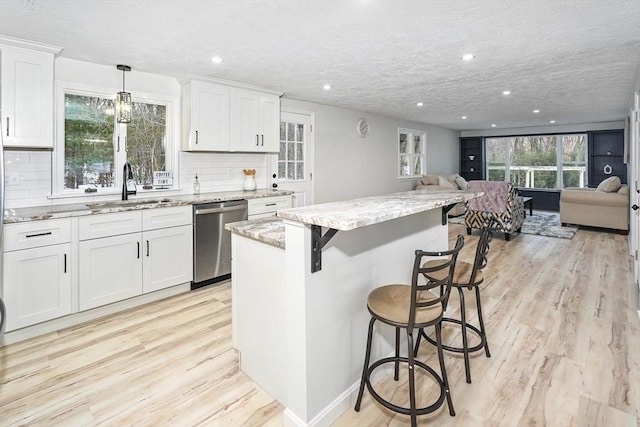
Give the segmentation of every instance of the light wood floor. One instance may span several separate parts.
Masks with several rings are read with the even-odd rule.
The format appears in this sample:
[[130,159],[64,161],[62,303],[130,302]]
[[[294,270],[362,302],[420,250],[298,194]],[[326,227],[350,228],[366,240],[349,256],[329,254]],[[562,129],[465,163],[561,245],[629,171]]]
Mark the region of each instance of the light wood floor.
[[[640,403],[640,324],[637,313],[637,293],[632,284],[626,237],[612,233],[580,230],[572,240],[520,235],[507,242],[497,237],[492,243],[486,279],[482,292],[492,358],[477,353],[471,360],[472,385],[465,382],[462,358],[451,355],[445,356],[457,416],[451,418],[446,410],[418,418],[421,425],[456,426],[637,426]],[[238,370],[238,358],[231,346],[230,288],[228,284],[177,296],[79,326],[0,348],[0,426],[30,425],[51,426],[105,425],[182,426],[282,426],[282,407]],[[338,426],[408,426],[408,417],[385,411],[365,393],[361,412],[348,411],[334,425]],[[404,401],[406,376],[397,382],[385,377],[381,389],[399,403]],[[420,349],[419,358],[434,365],[434,349],[425,342]],[[425,402],[432,394],[432,384],[420,381],[420,399]],[[470,236],[462,257],[469,261],[478,236]],[[450,238],[465,231],[462,226],[451,225]],[[449,329],[445,338],[453,342],[460,337]]]

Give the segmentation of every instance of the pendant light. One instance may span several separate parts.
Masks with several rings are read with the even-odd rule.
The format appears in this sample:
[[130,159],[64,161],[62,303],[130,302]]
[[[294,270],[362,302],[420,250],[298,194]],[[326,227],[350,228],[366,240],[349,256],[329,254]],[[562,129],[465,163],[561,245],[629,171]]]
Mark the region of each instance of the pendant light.
[[123,86],[122,91],[117,93],[117,123],[131,123],[131,116],[132,108],[131,93],[125,91],[125,72],[131,71],[131,67],[127,65],[117,65],[117,69],[123,71]]

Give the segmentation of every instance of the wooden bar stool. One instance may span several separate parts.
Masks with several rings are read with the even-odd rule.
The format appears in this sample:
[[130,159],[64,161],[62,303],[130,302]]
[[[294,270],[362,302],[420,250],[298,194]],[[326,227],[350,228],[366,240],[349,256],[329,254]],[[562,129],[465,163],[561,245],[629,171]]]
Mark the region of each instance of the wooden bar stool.
[[[371,316],[369,326],[364,366],[355,410],[359,412],[365,385],[374,399],[388,409],[411,416],[411,426],[417,426],[417,416],[436,411],[443,404],[446,397],[450,415],[455,415],[445,368],[441,338],[441,324],[445,303],[449,295],[457,256],[464,244],[464,236],[458,235],[455,247],[450,251],[432,252],[416,250],[411,285],[403,284],[390,284],[374,289],[368,296],[367,306]],[[407,364],[409,383],[409,408],[398,406],[385,399],[376,392],[370,380],[371,376],[375,369],[386,363],[394,363],[394,379],[398,381],[399,367],[400,363]],[[436,342],[441,374],[437,373],[434,369],[422,362],[414,360],[414,346],[413,333],[415,329],[420,329],[434,325],[436,332]],[[378,360],[370,365],[370,360],[374,325],[377,320],[395,328],[395,355]],[[415,365],[431,376],[440,386],[439,398],[427,407],[416,408],[415,375]],[[408,348],[407,357],[401,357],[399,350],[400,332],[401,328],[406,331]],[[422,266],[425,257],[440,257],[431,264]],[[427,275],[437,276],[437,279],[427,280],[426,285],[417,283]],[[440,296],[430,291],[435,288],[441,288]]]
[[[460,319],[443,317],[442,322],[454,323],[461,326],[462,346],[442,345],[445,350],[464,354],[466,382],[471,384],[469,354],[484,348],[486,357],[491,357],[487,340],[483,319],[479,287],[484,282],[483,271],[487,264],[487,257],[492,236],[492,230],[497,230],[497,223],[492,219],[483,226],[478,243],[473,264],[458,260],[455,268],[452,287],[458,290],[460,302]],[[479,328],[467,322],[464,290],[475,290]],[[414,355],[416,357],[422,336],[433,345],[440,345],[437,341],[430,337],[421,329],[418,334]],[[477,345],[469,347],[467,331],[470,331],[479,337],[480,341]],[[444,276],[441,272],[425,273],[428,280],[436,280]],[[428,261],[423,267],[434,265],[437,261]]]

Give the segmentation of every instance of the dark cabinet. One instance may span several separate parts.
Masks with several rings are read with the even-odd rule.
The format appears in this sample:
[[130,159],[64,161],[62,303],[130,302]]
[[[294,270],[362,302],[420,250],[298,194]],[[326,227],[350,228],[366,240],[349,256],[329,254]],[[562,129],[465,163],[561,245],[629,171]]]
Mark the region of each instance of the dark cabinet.
[[624,162],[624,130],[609,130],[605,131],[588,131],[588,187],[597,187],[600,182],[605,179],[612,176],[618,176],[623,184],[627,182],[627,168]]
[[485,180],[485,162],[484,137],[460,137],[460,169],[459,174],[468,181],[471,180]]

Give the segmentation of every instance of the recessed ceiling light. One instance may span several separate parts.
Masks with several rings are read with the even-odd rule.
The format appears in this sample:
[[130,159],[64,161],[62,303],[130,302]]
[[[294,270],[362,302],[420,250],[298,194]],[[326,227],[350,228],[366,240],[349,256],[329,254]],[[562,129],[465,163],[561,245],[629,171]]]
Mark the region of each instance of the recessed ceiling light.
[[536,109],[532,111],[534,112],[532,113],[538,114],[536,113],[540,113],[540,110]]
[[461,57],[463,61],[472,61],[470,60],[474,59],[474,55],[470,53],[466,53],[468,54],[461,55],[463,56]]
[[212,56],[212,62],[215,64],[220,64],[224,61],[223,60],[222,58],[218,56],[214,56],[213,58]]
[[324,84],[323,87],[324,90],[329,90],[331,89],[331,85],[329,84]]
[[467,119],[467,116],[462,116],[462,119],[465,120]]
[[549,123],[554,124],[557,122],[554,120],[550,120]]
[[505,90],[504,92],[503,90],[503,95],[510,95],[511,93],[511,91],[509,90]]
[[424,105],[423,102],[419,102],[416,104],[418,107],[422,107]]
[[496,127],[496,124],[491,124],[491,127]]

